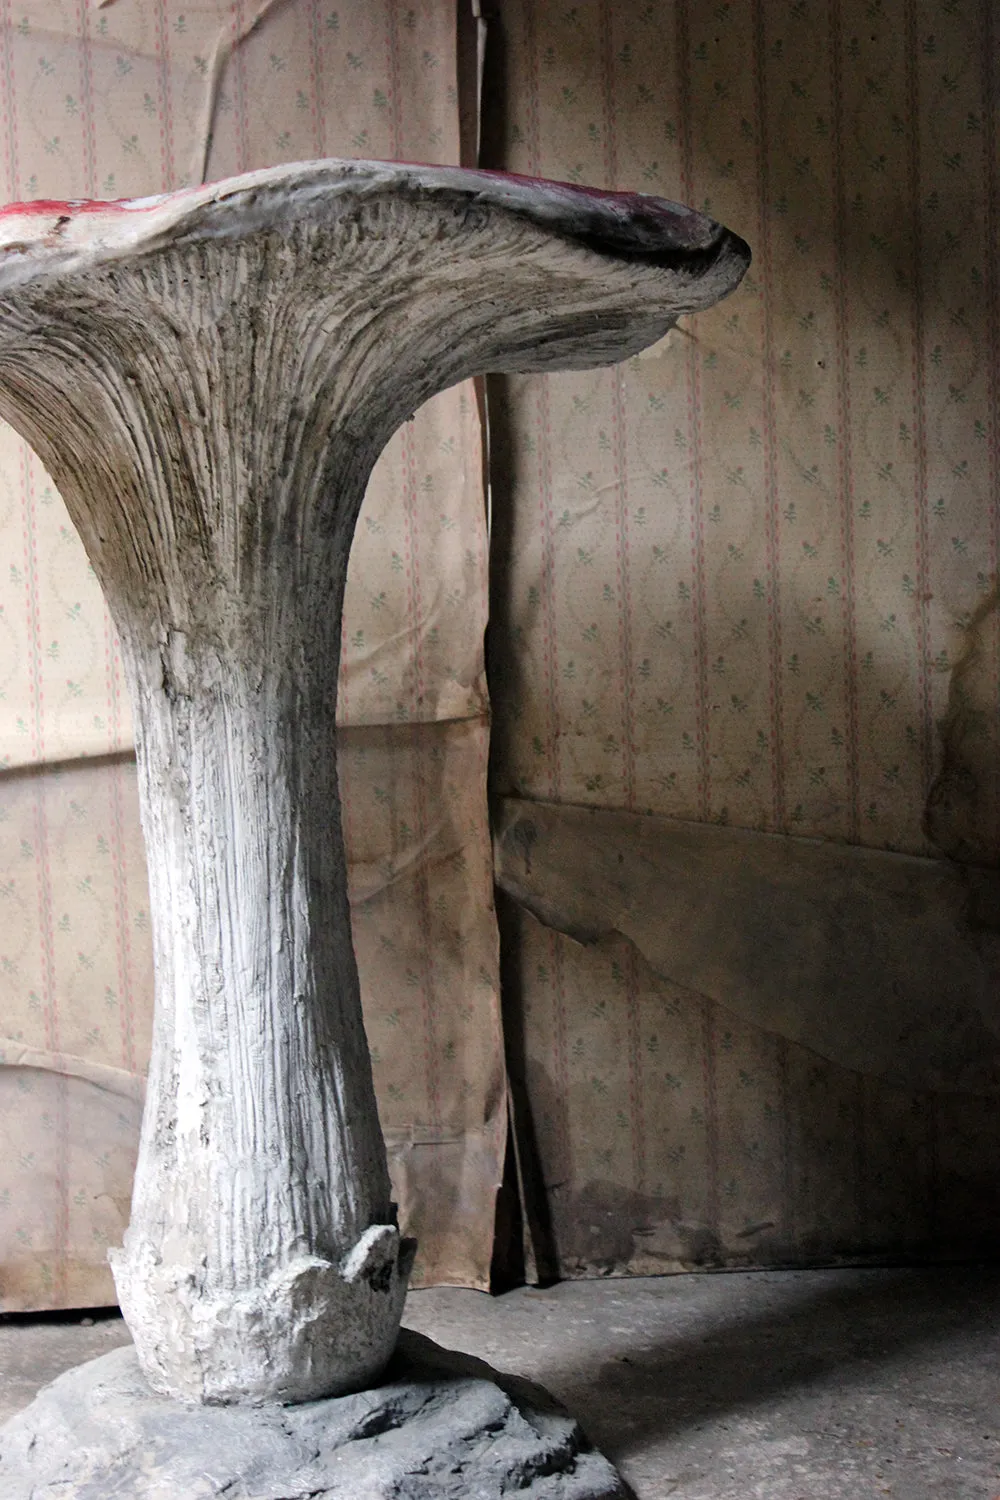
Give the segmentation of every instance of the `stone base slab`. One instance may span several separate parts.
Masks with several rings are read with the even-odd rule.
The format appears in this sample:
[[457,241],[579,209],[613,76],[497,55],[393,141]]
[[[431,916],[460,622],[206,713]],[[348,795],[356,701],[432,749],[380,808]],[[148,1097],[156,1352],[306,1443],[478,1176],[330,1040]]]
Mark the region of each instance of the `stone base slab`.
[[541,1388],[496,1373],[479,1360],[444,1350],[425,1337],[404,1329],[382,1384],[365,1392],[290,1406],[186,1406],[151,1391],[129,1346],[69,1370],[41,1391],[31,1405],[0,1428],[0,1492],[6,1500],[199,1500],[220,1495],[229,1500],[496,1500],[516,1494],[520,1500],[627,1500],[629,1491],[607,1460],[588,1445],[577,1424]]

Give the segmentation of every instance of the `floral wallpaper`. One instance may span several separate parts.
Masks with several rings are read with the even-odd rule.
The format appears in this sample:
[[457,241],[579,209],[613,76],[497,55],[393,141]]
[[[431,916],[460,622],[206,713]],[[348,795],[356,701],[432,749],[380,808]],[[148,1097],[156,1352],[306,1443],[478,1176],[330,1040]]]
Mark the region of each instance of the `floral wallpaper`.
[[[705,207],[752,243],[755,263],[738,294],[616,371],[491,381],[492,759],[496,790],[996,864],[1000,841],[997,430],[1000,323],[998,282],[997,19],[992,0],[509,1],[488,15],[486,166],[654,192]],[[522,914],[510,924],[509,1056],[531,1110],[559,1266],[570,1275],[965,1254],[995,1239],[1000,1144],[991,1100],[901,1093],[836,1068],[662,981],[618,938],[585,949]],[[397,1197],[422,1240],[424,1278],[486,1285],[507,1126],[485,800],[488,714],[480,644],[488,594],[478,404],[464,389],[425,409],[391,444],[367,498],[352,561],[341,692],[342,772],[359,963]],[[127,706],[113,630],[59,498],[29,450],[4,429],[0,455],[0,1309],[80,1305],[112,1295],[103,1255],[125,1223],[151,1002],[146,903]],[[436,3],[118,1],[97,6],[6,0],[0,7],[0,188],[4,197],[142,194],[271,162],[333,154],[457,161],[463,93],[456,69],[455,8]]]
[[[495,476],[494,766],[498,791],[996,864],[1000,855],[997,413],[1000,376],[996,12],[991,0],[752,0],[748,4],[590,0],[559,6],[516,0],[504,7],[503,103],[495,152],[513,171],[661,194],[704,208],[750,241],[755,261],[740,291],[617,370],[495,383],[494,424],[504,465]],[[896,1097],[744,1028],[694,998],[657,989],[636,956],[608,945],[585,950],[523,917],[517,958],[529,1092],[563,1268],[573,1273],[685,1263],[776,1263],[909,1252],[946,1253],[995,1232],[1000,1163],[991,1101]]]
[[[357,946],[382,1119],[403,1220],[422,1241],[417,1277],[486,1285],[507,1128],[486,799],[487,724],[482,652],[486,605],[487,538],[478,407],[470,386],[438,397],[396,436],[372,479],[351,558],[339,706],[341,775]],[[127,1217],[152,1005],[148,898],[137,813],[130,719],[115,633],[60,497],[30,451],[6,428],[0,431],[0,1276],[0,1310],[97,1304],[114,1299],[104,1251],[119,1240]],[[287,160],[337,154],[453,162],[460,156],[455,10],[436,4],[237,3],[64,5],[45,0],[0,4],[0,198],[142,195]]]

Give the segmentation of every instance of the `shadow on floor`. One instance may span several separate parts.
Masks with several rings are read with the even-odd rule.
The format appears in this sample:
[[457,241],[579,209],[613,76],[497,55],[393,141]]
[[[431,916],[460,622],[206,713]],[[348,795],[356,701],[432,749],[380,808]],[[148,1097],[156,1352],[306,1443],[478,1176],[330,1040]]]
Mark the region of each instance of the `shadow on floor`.
[[796,1295],[790,1307],[787,1291],[753,1287],[757,1277],[747,1277],[746,1307],[733,1304],[731,1319],[716,1315],[696,1333],[681,1333],[657,1346],[587,1363],[585,1357],[565,1372],[551,1367],[544,1375],[581,1419],[590,1436],[612,1460],[621,1460],[655,1440],[661,1441],[720,1417],[744,1414],[834,1377],[846,1387],[856,1378],[949,1340],[967,1349],[970,1361],[983,1360],[982,1380],[997,1390],[1000,1378],[1000,1266],[960,1271],[882,1271],[875,1280],[861,1271],[857,1284],[845,1286],[843,1280]]

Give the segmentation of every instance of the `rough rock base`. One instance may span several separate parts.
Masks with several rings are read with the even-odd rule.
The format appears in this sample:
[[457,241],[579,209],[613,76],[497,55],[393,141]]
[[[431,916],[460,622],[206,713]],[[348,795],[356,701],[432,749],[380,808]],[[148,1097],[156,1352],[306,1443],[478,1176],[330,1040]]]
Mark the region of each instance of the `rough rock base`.
[[629,1492],[608,1461],[590,1448],[576,1423],[540,1388],[496,1374],[480,1361],[443,1350],[425,1337],[405,1330],[382,1384],[364,1392],[292,1406],[187,1407],[152,1392],[143,1378],[133,1348],[122,1348],[67,1372],[41,1391],[33,1403],[0,1429],[0,1492],[6,1500],[194,1500],[223,1495],[229,1500],[497,1500],[516,1493],[520,1500],[626,1500]]

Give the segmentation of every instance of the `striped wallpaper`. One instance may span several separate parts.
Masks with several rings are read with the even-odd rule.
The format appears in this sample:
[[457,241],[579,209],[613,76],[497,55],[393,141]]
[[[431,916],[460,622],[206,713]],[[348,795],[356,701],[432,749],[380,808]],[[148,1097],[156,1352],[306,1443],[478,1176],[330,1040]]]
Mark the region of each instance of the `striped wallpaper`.
[[[751,242],[755,266],[738,294],[617,371],[506,380],[495,409],[493,757],[497,785],[522,794],[995,862],[1000,831],[996,775],[1000,658],[997,612],[997,20],[990,0],[615,0],[507,0],[490,18],[500,130],[488,164],[591,184],[645,189],[705,207]],[[995,1234],[1000,1129],[989,1101],[901,1095],[837,1069],[659,982],[624,943],[586,950],[522,917],[512,958],[522,989],[526,1075],[563,1269],[570,1274],[959,1253]],[[476,403],[459,392],[430,408],[394,442],[367,500],[352,565],[342,684],[343,776],[367,1014],[398,1196],[424,1239],[428,1277],[486,1282],[505,1126],[483,787],[487,744],[481,649],[486,564]],[[130,761],[131,732],[114,636],[60,501],[31,454],[0,432],[0,942],[0,1305],[5,1309],[103,1300],[103,1253],[124,1222],[150,1002],[146,903]],[[453,6],[329,3],[68,6],[0,4],[0,157],[4,197],[136,194],[280,160],[331,154],[456,159],[458,106]]]
[[[483,662],[487,553],[478,410],[470,387],[435,400],[392,442],[369,487],[350,564],[339,709],[341,777],[358,953],[382,1119],[403,1219],[422,1240],[418,1277],[486,1284],[506,1127],[485,780],[488,743]],[[115,635],[62,501],[30,451],[6,429],[0,433],[0,1311],[98,1303],[114,1296],[104,1250],[119,1241],[126,1218],[152,1001],[148,900],[137,814],[131,726]],[[0,0],[0,198],[142,195],[259,166],[327,154],[455,162],[460,150],[455,8],[438,4],[209,3],[193,9],[170,0],[55,5],[46,0]]]
[[[749,240],[755,263],[738,293],[616,371],[504,381],[496,407],[506,469],[497,477],[494,755],[497,788],[522,795],[996,863],[1000,854],[1000,635],[997,625],[1000,271],[998,267],[997,16],[993,0],[747,0],[747,4],[586,0],[568,6],[513,0],[503,8],[504,102],[494,153],[515,171],[663,194],[704,208]],[[665,988],[626,945],[587,950],[523,917],[517,954],[528,1086],[563,1267],[571,1273],[950,1252],[995,1238],[1000,1184],[996,1112],[990,1101],[899,1096],[743,1026],[708,1002]]]

